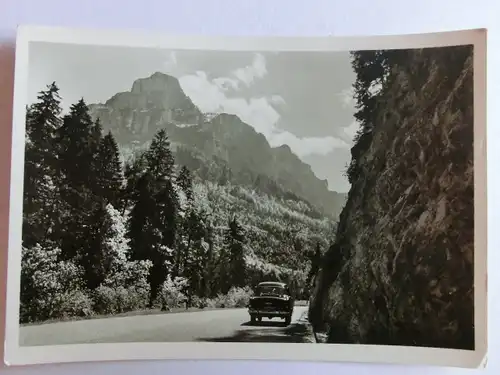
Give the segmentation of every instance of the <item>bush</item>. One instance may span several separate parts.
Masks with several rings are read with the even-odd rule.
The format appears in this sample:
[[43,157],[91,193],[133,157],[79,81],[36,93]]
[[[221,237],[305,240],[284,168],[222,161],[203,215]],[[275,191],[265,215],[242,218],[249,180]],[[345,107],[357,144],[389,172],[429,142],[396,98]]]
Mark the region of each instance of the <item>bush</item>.
[[70,261],[58,261],[61,252],[60,248],[47,246],[43,247],[38,244],[29,248],[23,247],[22,252],[21,283],[21,300],[20,319],[22,323],[40,321],[67,317],[71,314],[79,316],[86,316],[92,313],[90,300],[82,287],[82,269]]
[[246,307],[253,292],[250,287],[243,287],[245,288],[237,287],[232,287],[226,295],[220,294],[213,299],[207,299],[207,307],[216,308],[237,308]]
[[137,310],[145,309],[147,306],[149,294],[149,289],[135,286],[131,286],[127,288],[122,286],[112,287],[101,285],[93,291],[94,307],[95,311],[100,314],[114,314]]
[[254,293],[250,287],[238,288],[232,287],[227,295],[226,304],[230,307],[245,307],[248,305],[250,297]]
[[192,296],[191,301],[191,306],[195,308],[203,309],[209,307],[207,308],[211,308],[216,307],[211,305],[210,305],[209,301],[212,301],[207,298],[204,298],[196,296]]
[[119,294],[120,295],[122,287],[114,288],[106,286],[101,285],[93,291],[94,306],[94,310],[99,314],[114,314],[121,311],[120,300]]
[[57,297],[58,303],[58,315],[63,319],[77,316],[80,317],[86,317],[94,315],[93,306],[92,300],[87,293],[85,293],[81,290],[73,290],[75,291],[66,292]]
[[211,308],[211,309],[219,307],[217,303],[217,299],[215,298],[206,298],[204,304],[206,309],[207,308]]
[[182,303],[186,301],[187,297],[185,291],[188,286],[188,279],[181,277],[175,277],[173,280],[169,274],[166,281],[162,284],[159,295],[159,303],[162,307],[171,308],[180,307]]

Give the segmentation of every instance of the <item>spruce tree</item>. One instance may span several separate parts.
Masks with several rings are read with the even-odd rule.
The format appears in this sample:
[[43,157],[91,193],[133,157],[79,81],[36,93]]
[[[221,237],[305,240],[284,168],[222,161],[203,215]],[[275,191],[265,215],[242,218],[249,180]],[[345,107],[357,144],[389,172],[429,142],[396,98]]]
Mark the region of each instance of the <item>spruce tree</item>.
[[90,116],[88,108],[83,98],[75,104],[71,106],[69,114],[64,117],[63,125],[58,129],[59,163],[62,178],[61,183],[62,197],[69,206],[69,210],[64,219],[64,230],[61,236],[61,244],[64,256],[68,258],[75,258],[84,267],[87,286],[91,289],[98,285],[99,280],[96,276],[101,249],[98,224],[104,214],[104,202],[95,194],[96,176],[95,162],[97,158],[97,152],[100,140],[100,125],[93,122]]
[[49,165],[49,161],[54,158],[54,135],[61,125],[61,121],[60,117],[61,113],[59,90],[55,82],[47,86],[47,90],[41,91],[37,97],[38,101],[28,108],[26,119],[26,134],[29,145],[36,146],[36,156],[38,156],[37,162],[44,162]]
[[124,179],[118,146],[113,136],[110,131],[108,134],[101,139],[97,153],[95,164],[96,185],[95,192],[97,196],[104,200],[105,204],[111,203],[116,208],[120,208],[121,204],[120,200],[121,196],[123,180]]
[[230,287],[244,286],[246,279],[246,266],[244,252],[245,235],[242,227],[234,216],[229,222],[225,237],[225,244],[227,248],[229,257],[228,272],[230,283]]
[[185,219],[185,224],[183,230],[185,234],[185,244],[183,258],[183,276],[189,280],[189,298],[194,294],[199,294],[203,291],[202,285],[204,274],[203,270],[207,265],[208,242],[204,241],[206,234],[206,230],[203,219],[204,214],[193,209],[190,211]]
[[132,206],[129,224],[129,233],[131,240],[132,251],[136,259],[150,259],[153,264],[149,277],[151,290],[150,305],[154,303],[160,287],[170,272],[174,261],[173,252],[176,246],[178,224],[177,220],[179,205],[178,198],[173,182],[174,158],[170,148],[170,143],[165,130],[161,129],[156,133],[149,148],[128,171],[128,186],[127,191],[130,195]]
[[61,125],[60,116],[61,112],[59,90],[56,84],[52,82],[45,91],[41,91],[37,97],[38,101],[27,108],[26,119],[26,132],[24,178],[24,197],[23,214],[24,218],[23,245],[30,247],[38,243],[45,244],[57,229],[58,214],[54,207],[61,208],[57,186],[57,162],[55,134]]
[[180,171],[176,181],[177,188],[180,194],[179,198],[179,228],[181,229],[179,234],[175,254],[175,266],[173,270],[175,276],[185,274],[185,270],[190,250],[192,240],[191,231],[189,227],[193,225],[193,219],[197,215],[193,211],[194,207],[191,175],[188,169],[184,165]]
[[173,177],[174,163],[175,162],[174,157],[170,148],[170,142],[165,129],[160,129],[155,135],[148,150],[146,152],[147,167],[149,172],[156,182],[159,182],[159,188],[162,182]]
[[186,196],[188,202],[192,202],[193,198],[193,188],[191,172],[189,170],[185,165],[181,169],[177,178],[177,184],[182,190]]
[[96,158],[101,136],[101,127],[99,123],[95,124],[90,117],[89,109],[84,100],[82,99],[75,104],[71,106],[69,114],[64,117],[63,125],[58,132],[59,153],[60,165],[67,186],[74,190],[92,189],[95,184],[94,162]]
[[203,271],[202,288],[201,295],[204,297],[211,297],[215,289],[215,268],[214,245],[214,231],[213,224],[208,216],[205,222],[205,235],[204,240],[207,245],[205,256]]

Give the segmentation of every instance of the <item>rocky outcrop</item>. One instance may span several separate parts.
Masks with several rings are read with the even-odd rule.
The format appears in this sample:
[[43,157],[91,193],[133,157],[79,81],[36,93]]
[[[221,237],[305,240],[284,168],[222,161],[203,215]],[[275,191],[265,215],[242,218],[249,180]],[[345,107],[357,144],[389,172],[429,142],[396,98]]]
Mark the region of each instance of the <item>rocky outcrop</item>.
[[309,312],[310,319],[316,332],[327,331],[327,342],[401,345],[474,349],[473,257],[474,253],[473,94],[473,76],[472,53],[468,48],[408,50],[401,65],[392,67],[390,82],[379,99],[372,131],[361,136],[353,149],[353,180],[346,204],[341,214],[334,245],[328,250],[317,278]]
[[[257,177],[265,177],[274,182],[284,190],[306,200],[312,204],[321,212],[338,216],[345,202],[345,195],[328,190],[327,182],[318,178],[313,172],[312,168],[291,151],[290,147],[286,145],[274,148],[270,146],[265,136],[257,132],[235,115],[222,114],[212,119],[209,123],[204,125],[204,131],[213,135],[213,144],[217,145],[215,153],[217,157],[226,160],[232,171],[240,176],[238,183],[247,185],[251,184],[255,185]],[[266,191],[267,194],[273,191]]]
[[100,119],[105,130],[111,130],[119,143],[128,143],[134,141],[142,142],[150,140],[161,124],[176,122],[199,122],[202,116],[200,111],[183,91],[177,78],[157,72],[149,77],[139,79],[134,82],[130,91],[117,93],[104,103],[88,105],[92,116]]

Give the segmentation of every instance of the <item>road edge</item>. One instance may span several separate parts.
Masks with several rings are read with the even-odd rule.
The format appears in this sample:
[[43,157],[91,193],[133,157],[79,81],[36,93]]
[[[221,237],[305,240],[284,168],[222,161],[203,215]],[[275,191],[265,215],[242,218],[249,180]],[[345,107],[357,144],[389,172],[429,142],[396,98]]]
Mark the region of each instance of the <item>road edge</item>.
[[312,325],[309,321],[308,316],[308,310],[305,310],[301,315],[297,321],[296,324],[304,326],[306,329],[306,335],[304,335],[304,340],[308,343],[314,344],[318,343],[312,327]]

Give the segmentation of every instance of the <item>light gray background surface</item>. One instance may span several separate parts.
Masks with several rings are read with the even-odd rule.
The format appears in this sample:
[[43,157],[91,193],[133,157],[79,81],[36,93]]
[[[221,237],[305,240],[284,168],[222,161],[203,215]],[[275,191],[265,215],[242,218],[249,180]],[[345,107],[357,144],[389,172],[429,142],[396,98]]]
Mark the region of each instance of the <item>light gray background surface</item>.
[[[10,138],[15,29],[18,24],[34,24],[79,27],[146,29],[169,33],[225,35],[281,35],[292,36],[394,34],[443,31],[470,28],[488,28],[488,194],[489,270],[494,271],[489,274],[489,366],[481,373],[494,374],[500,370],[500,347],[498,337],[499,290],[498,264],[500,244],[498,225],[500,218],[500,180],[495,173],[500,163],[500,148],[493,143],[500,138],[500,114],[499,110],[500,82],[500,4],[494,0],[416,0],[350,0],[346,1],[330,0],[239,0],[139,0],[0,0],[0,143],[0,199],[0,334],[3,338],[6,251],[7,245],[8,180],[9,176]],[[59,375],[106,374],[118,373],[122,375],[143,374],[242,374],[344,374],[370,375],[401,374],[470,374],[471,370],[440,368],[410,367],[358,364],[286,363],[237,361],[231,362],[212,361],[208,362],[155,361],[149,362],[95,363],[38,366],[19,368],[0,368],[0,375],[23,374]]]

